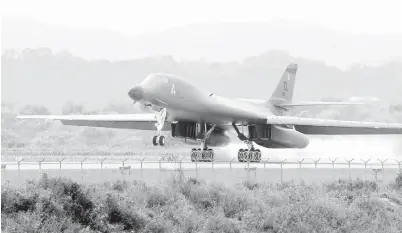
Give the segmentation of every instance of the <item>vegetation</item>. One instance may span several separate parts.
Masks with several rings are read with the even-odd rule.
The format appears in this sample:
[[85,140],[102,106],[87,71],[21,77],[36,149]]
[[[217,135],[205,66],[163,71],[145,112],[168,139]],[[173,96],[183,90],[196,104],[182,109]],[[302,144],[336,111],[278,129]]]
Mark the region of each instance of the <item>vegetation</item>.
[[25,187],[15,187],[9,184],[3,184],[1,198],[2,231],[7,232],[402,232],[402,173],[395,180],[377,195],[377,184],[371,181],[340,181],[321,185],[302,185],[286,184],[266,185],[247,182],[233,186],[228,186],[218,183],[208,183],[190,178],[186,180],[172,180],[156,186],[150,186],[138,181],[109,183],[94,185],[85,185],[61,178],[49,178],[45,175],[37,182],[28,181]]

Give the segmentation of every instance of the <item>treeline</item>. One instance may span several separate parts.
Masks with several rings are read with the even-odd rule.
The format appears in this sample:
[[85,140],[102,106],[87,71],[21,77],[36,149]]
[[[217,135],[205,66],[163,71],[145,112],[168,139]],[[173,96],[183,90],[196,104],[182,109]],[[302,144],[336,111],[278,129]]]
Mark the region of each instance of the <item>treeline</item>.
[[251,56],[240,62],[210,62],[205,60],[187,61],[179,61],[170,56],[151,57],[138,59],[113,61],[107,60],[85,60],[66,51],[62,52],[54,52],[48,48],[26,49],[20,52],[12,50],[4,50],[2,54],[2,99],[6,101],[21,104],[36,104],[45,106],[53,111],[59,111],[65,102],[84,103],[89,108],[101,108],[111,101],[132,103],[126,94],[130,88],[144,79],[149,73],[162,72],[183,76],[206,90],[229,97],[269,99],[287,65],[291,62],[299,63],[294,99],[299,100],[319,100],[326,98],[335,97],[339,99],[348,99],[355,96],[376,97],[385,102],[402,103],[402,98],[400,94],[402,85],[402,61],[392,61],[376,66],[357,64],[344,71],[335,67],[327,66],[324,62],[295,57],[281,51],[271,51],[255,56]]

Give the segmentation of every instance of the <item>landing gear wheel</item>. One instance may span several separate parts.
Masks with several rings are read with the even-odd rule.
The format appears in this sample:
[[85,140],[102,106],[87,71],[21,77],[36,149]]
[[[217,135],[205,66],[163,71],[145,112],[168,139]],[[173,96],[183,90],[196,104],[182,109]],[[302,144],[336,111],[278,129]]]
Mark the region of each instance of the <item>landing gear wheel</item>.
[[214,160],[214,153],[213,149],[208,149],[209,159],[210,162],[213,162]]
[[260,162],[261,160],[261,152],[258,148],[256,151],[256,158],[257,162]]
[[202,161],[202,152],[200,148],[199,147],[196,154],[197,154],[196,160],[197,158],[197,161]]
[[243,149],[240,149],[238,152],[238,160],[239,162],[243,162],[243,157],[244,159],[243,153]]
[[160,136],[159,139],[159,144],[160,146],[164,146],[166,141],[164,136]]
[[191,157],[191,161],[194,162],[213,162],[214,160],[214,151],[213,149],[203,148],[205,149],[197,148],[199,149],[193,148],[190,155]]
[[191,161],[194,162],[197,160],[197,151],[194,147],[191,151]]
[[244,154],[243,159],[244,157],[243,162],[247,162],[250,161],[250,155],[251,153],[247,150],[249,149],[245,149],[243,153]]
[[153,139],[153,145],[156,146],[158,145],[158,140],[159,142],[158,137],[159,136],[154,136]]

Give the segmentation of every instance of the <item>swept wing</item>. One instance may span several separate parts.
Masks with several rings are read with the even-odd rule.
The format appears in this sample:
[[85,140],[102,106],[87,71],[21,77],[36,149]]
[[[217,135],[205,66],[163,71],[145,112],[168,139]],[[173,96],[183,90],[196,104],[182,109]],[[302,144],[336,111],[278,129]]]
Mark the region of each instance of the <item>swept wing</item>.
[[402,134],[402,124],[386,123],[369,122],[357,121],[352,121],[332,120],[312,118],[304,118],[288,116],[269,116],[265,119],[267,124],[282,125],[293,125],[296,130],[302,133],[307,134],[334,135],[357,134]]
[[[64,125],[83,126],[99,127],[112,128],[131,129],[146,130],[156,130],[155,126],[156,120],[154,114],[108,114],[106,115],[23,115],[17,116],[17,119],[33,119],[56,120],[60,120]],[[164,130],[170,130],[170,124],[165,124]]]

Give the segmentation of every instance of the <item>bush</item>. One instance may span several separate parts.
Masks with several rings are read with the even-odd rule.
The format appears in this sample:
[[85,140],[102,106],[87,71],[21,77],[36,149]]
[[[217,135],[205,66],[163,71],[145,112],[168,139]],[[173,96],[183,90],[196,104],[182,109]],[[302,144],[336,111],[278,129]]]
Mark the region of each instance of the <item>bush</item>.
[[230,195],[226,195],[224,199],[223,198],[222,206],[225,217],[230,218],[240,217],[244,211],[248,209],[250,206],[249,202],[249,198],[246,196],[241,195],[237,194],[228,194]]
[[169,200],[169,197],[159,191],[160,190],[154,189],[154,190],[147,194],[147,203],[146,207],[149,208],[161,207],[167,204]]
[[397,190],[401,190],[402,188],[402,172],[399,172],[397,175],[396,179],[395,177],[395,187]]
[[13,190],[9,190],[6,188],[2,188],[5,190],[2,190],[1,195],[1,212],[5,214],[12,214],[20,212],[20,211],[25,212],[34,210],[38,199],[38,194],[34,193],[29,196],[25,196],[22,194]]
[[116,182],[117,186],[103,184],[87,186],[82,185],[67,179],[48,178],[45,174],[40,181],[27,183],[25,188],[6,185],[2,187],[2,231],[7,232],[402,232],[402,201],[400,191],[392,188],[397,186],[398,176],[386,193],[377,196],[376,185],[369,181],[339,181],[326,185],[298,185],[292,184],[255,186],[251,183],[240,183],[232,188],[221,183],[207,183],[193,179],[182,181],[174,180],[159,187],[148,186],[141,182]]
[[213,232],[232,233],[237,233],[241,232],[239,227],[238,224],[235,223],[235,221],[228,219],[220,215],[216,215],[218,216],[213,216],[210,218],[208,220],[206,224],[206,230],[209,232]]
[[127,182],[125,181],[121,181],[119,180],[113,184],[112,187],[113,189],[118,191],[120,192],[124,191],[127,186]]
[[122,209],[117,203],[118,203],[116,199],[114,198],[109,194],[108,193],[106,200],[105,200],[107,212],[107,219],[109,223],[114,224],[122,224],[124,228],[122,229],[125,230],[133,230],[137,232],[138,231],[142,229],[143,229],[146,224],[146,222],[145,218],[136,213],[131,213],[126,210]]

